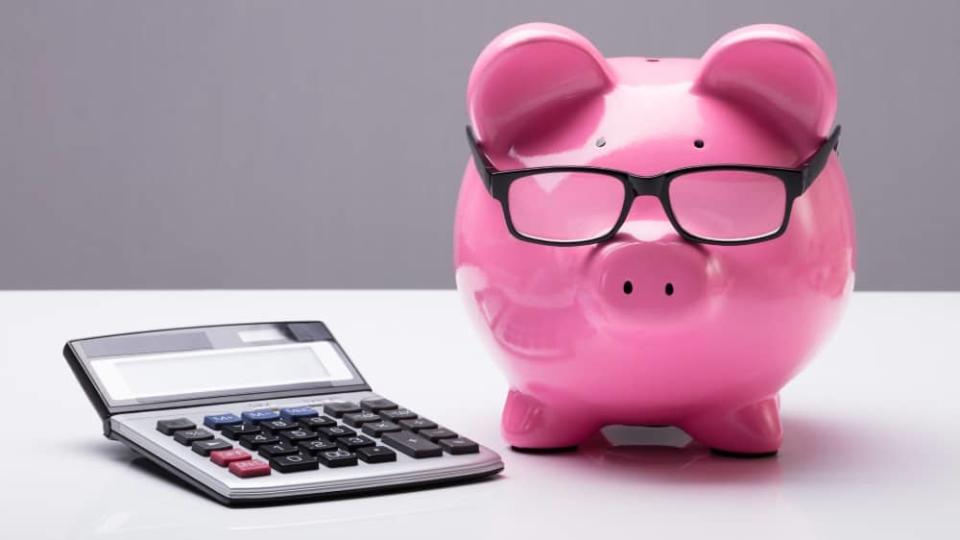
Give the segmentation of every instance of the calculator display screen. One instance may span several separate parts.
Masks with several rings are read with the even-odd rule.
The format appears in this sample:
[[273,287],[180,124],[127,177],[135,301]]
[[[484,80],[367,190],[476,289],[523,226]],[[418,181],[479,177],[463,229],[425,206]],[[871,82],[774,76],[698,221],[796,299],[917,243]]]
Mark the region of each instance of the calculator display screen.
[[187,354],[177,353],[113,357],[93,360],[89,363],[112,400],[124,400],[248,389],[266,386],[279,386],[310,382],[321,382],[353,378],[329,341],[316,343],[229,350],[198,351]]
[[292,390],[303,388],[332,387],[362,383],[362,379],[334,340],[297,341],[290,337],[290,330],[281,326],[252,325],[243,327],[231,327],[104,338],[79,342],[75,347],[101,394],[110,407],[169,402],[181,400]]

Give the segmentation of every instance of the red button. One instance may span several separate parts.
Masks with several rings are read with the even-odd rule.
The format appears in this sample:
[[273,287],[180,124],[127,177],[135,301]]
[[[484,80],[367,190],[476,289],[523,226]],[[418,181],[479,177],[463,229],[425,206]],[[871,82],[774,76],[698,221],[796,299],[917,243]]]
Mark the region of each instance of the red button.
[[271,468],[267,463],[259,460],[249,459],[248,460],[238,461],[229,464],[229,471],[239,477],[244,478],[268,475],[271,473]]
[[229,450],[212,451],[210,454],[210,459],[216,464],[223,467],[227,467],[230,463],[240,461],[251,459],[251,455],[246,451],[238,449],[231,449]]

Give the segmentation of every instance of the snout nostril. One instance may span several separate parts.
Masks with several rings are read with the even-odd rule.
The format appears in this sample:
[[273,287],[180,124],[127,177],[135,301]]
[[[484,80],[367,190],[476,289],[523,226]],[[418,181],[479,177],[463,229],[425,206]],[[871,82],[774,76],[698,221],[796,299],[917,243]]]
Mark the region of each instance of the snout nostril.
[[672,283],[668,282],[665,287],[665,294],[668,296],[672,296],[674,292],[674,287]]
[[623,285],[623,289],[624,293],[630,295],[633,291],[633,285],[631,281],[627,280],[628,281],[625,281]]

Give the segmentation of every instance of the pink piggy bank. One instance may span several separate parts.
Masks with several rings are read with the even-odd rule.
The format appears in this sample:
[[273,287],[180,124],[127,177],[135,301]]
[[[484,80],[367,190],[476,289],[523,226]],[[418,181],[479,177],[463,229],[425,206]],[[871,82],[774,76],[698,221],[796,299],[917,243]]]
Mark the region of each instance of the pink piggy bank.
[[785,26],[759,25],[738,29],[720,38],[700,59],[627,57],[606,59],[583,35],[549,23],[515,27],[494,39],[477,59],[468,83],[468,142],[474,151],[462,179],[454,231],[456,281],[470,313],[493,345],[510,385],[502,417],[502,436],[517,449],[550,449],[576,446],[605,425],[673,425],[716,452],[751,456],[775,454],[782,442],[778,392],[803,367],[837,322],[854,284],[855,253],[853,217],[845,177],[836,152],[840,130],[834,127],[837,98],[835,78],[826,54],[806,35]]

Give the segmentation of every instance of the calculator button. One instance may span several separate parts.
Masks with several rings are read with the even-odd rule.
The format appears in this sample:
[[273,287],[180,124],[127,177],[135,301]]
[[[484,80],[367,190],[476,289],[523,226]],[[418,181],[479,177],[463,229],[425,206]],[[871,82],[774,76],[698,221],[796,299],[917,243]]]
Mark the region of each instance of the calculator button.
[[212,451],[227,450],[234,448],[230,443],[222,439],[213,439],[211,440],[196,441],[190,446],[194,452],[203,456],[208,456]]
[[358,457],[365,462],[370,463],[380,463],[396,461],[397,457],[394,451],[382,446],[370,446],[368,447],[359,448],[356,452]]
[[376,413],[383,410],[396,409],[398,408],[397,404],[389,400],[381,398],[371,398],[360,401],[360,404],[363,409]]
[[241,414],[243,420],[247,422],[254,423],[273,420],[280,418],[280,414],[275,411],[267,409],[258,409],[260,410],[246,411]]
[[175,431],[182,430],[191,430],[196,428],[196,426],[193,422],[186,418],[176,418],[178,419],[160,420],[157,422],[156,429],[166,435],[172,435]]
[[355,436],[337,438],[335,443],[348,450],[355,450],[359,448],[375,445],[375,441],[366,437],[359,435]]
[[322,436],[329,440],[333,440],[340,437],[346,437],[355,436],[356,432],[348,428],[340,426],[331,426],[333,427],[321,428],[318,431]]
[[322,427],[328,427],[337,425],[336,421],[326,416],[316,416],[314,417],[301,418],[297,420],[301,426],[310,429],[315,430]]
[[280,442],[279,437],[270,434],[262,433],[258,433],[254,434],[242,435],[239,439],[241,446],[253,450],[257,450],[261,445],[275,444]]
[[319,463],[317,458],[312,455],[299,454],[284,455],[273,457],[269,460],[272,468],[280,472],[286,473],[310,470],[315,470],[319,468]]
[[245,478],[269,475],[271,471],[269,464],[260,460],[250,459],[245,460],[236,461],[229,464],[229,471],[238,477]]
[[447,452],[451,454],[462,454],[479,453],[479,445],[471,440],[461,437],[457,437],[455,438],[441,439],[438,444]]
[[233,462],[247,460],[251,459],[251,455],[246,451],[238,449],[232,449],[228,450],[210,451],[210,460],[219,466],[226,467]]
[[290,408],[284,408],[280,409],[280,414],[283,419],[290,420],[297,420],[308,417],[315,417],[319,415],[318,411],[309,407],[294,407]]
[[227,425],[233,425],[242,424],[243,420],[237,415],[229,413],[223,413],[225,414],[209,415],[204,417],[204,425],[212,429],[218,430]]
[[245,435],[260,433],[261,429],[259,426],[252,424],[237,424],[233,425],[229,425],[222,427],[221,434],[231,439],[236,440]]
[[382,438],[383,443],[411,457],[417,458],[436,457],[442,454],[441,447],[426,439],[414,433],[407,431],[385,433]]
[[338,449],[338,446],[332,442],[324,440],[313,440],[311,441],[307,441],[301,442],[298,446],[302,453],[308,453],[312,455],[316,455],[320,452]]
[[364,423],[377,421],[381,420],[380,416],[371,412],[360,412],[358,413],[350,413],[343,416],[344,423],[353,427],[359,427]]
[[344,414],[360,412],[360,408],[356,403],[350,402],[333,402],[325,404],[324,408],[325,413],[338,418],[342,417]]
[[382,421],[362,424],[362,430],[365,434],[377,437],[381,436],[385,432],[399,431],[401,429],[399,425],[389,421],[381,420]]
[[404,420],[398,422],[401,427],[415,432],[422,429],[429,429],[438,428],[437,424],[425,418],[421,418]]
[[174,440],[186,446],[191,444],[196,441],[211,439],[215,436],[208,431],[201,429],[191,429],[189,430],[181,430],[174,432]]
[[402,408],[401,409],[380,411],[380,415],[385,419],[396,422],[400,420],[413,419],[419,416],[408,409]]
[[335,450],[320,452],[317,456],[320,462],[326,466],[332,468],[357,465],[357,455],[342,449]]
[[297,447],[281,442],[279,443],[258,446],[258,451],[261,456],[269,458],[277,456],[294,454],[298,452]]
[[292,430],[301,427],[296,422],[280,419],[275,420],[260,422],[260,427],[264,430],[271,433],[276,433],[285,430]]
[[442,427],[432,428],[422,429],[417,433],[421,436],[433,442],[437,442],[442,439],[454,438],[458,437],[457,433]]
[[318,438],[318,433],[302,428],[292,430],[288,430],[280,432],[280,437],[291,445],[295,445],[302,441],[306,441],[316,439]]

